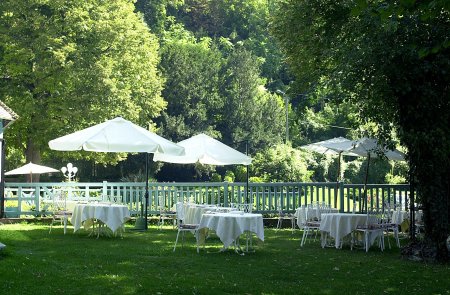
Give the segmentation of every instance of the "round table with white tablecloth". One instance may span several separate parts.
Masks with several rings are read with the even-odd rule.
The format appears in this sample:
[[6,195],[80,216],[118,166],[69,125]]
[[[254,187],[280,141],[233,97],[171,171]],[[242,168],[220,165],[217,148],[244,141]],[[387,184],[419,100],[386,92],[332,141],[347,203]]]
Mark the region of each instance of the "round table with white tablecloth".
[[184,212],[183,222],[186,224],[199,224],[201,219],[202,215],[207,212],[227,212],[232,211],[237,209],[230,207],[220,207],[213,205],[204,205],[188,203],[184,203],[186,204],[183,204]]
[[[394,223],[401,226],[401,230],[404,232],[408,230],[410,225],[410,211],[398,210],[392,212],[392,223]],[[416,224],[420,224],[422,223],[423,215],[422,211],[416,211],[415,214],[415,220]]]
[[[320,227],[320,231],[325,234],[325,235],[322,235],[322,247],[325,247],[325,240],[326,233],[335,239],[335,247],[340,249],[341,243],[343,238],[349,234],[359,226],[365,226],[368,222],[368,215],[366,214],[335,213],[330,213],[328,214],[322,214],[321,219]],[[370,244],[372,244],[374,240],[370,239]]]
[[310,221],[316,219],[316,220],[320,220],[321,216],[321,214],[328,213],[338,213],[338,209],[332,208],[309,207],[308,207],[298,207],[294,215],[297,219],[297,224],[300,229],[302,229],[306,222],[306,221]]
[[222,242],[225,248],[233,244],[240,235],[246,232],[251,232],[255,233],[259,240],[264,241],[264,233],[263,218],[261,214],[247,213],[242,212],[238,213],[221,213],[203,214],[199,225],[200,239],[201,240],[202,229],[209,229],[214,230]]
[[71,221],[74,227],[74,232],[81,228],[82,224],[86,230],[93,224],[94,220],[100,220],[109,228],[114,232],[118,229],[130,218],[130,214],[127,206],[123,205],[94,203],[89,203],[87,204],[77,204],[74,209],[72,216]]

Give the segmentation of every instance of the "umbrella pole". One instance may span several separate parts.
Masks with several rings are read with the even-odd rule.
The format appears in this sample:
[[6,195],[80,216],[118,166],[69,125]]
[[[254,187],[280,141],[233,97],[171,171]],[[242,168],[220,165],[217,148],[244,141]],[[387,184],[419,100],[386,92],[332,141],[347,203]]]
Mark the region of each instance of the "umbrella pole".
[[5,152],[6,144],[4,139],[0,137],[0,218],[6,217],[6,215],[4,211],[5,207],[5,196],[4,192],[5,188],[4,171],[5,159]]
[[145,197],[145,225],[144,227],[146,231],[148,228],[147,218],[148,208],[149,190],[149,166],[149,153],[146,153],[145,161],[146,163],[145,167],[146,173],[146,178]]
[[339,182],[341,174],[341,156],[342,152],[343,151],[339,152],[338,157],[338,171],[337,178],[337,182]]
[[249,204],[248,192],[249,186],[249,169],[247,164],[246,169],[246,203]]
[[[246,203],[249,204],[248,192],[249,186],[249,165],[246,165]],[[246,154],[248,157],[248,142],[246,139]]]
[[364,195],[365,209],[367,213],[368,211],[368,207],[367,192],[367,188],[368,174],[370,162],[370,153],[368,153],[368,156],[366,169],[364,185],[363,190],[364,188]]
[[339,187],[339,183],[341,172],[341,158],[342,150],[338,155],[338,169],[336,185],[335,192],[335,200],[334,205],[337,209],[337,200]]

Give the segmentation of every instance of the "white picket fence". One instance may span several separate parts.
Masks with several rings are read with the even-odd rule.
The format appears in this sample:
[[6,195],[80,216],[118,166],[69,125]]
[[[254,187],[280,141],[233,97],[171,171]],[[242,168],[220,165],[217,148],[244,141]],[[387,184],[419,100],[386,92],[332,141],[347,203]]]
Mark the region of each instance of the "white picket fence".
[[[351,212],[355,206],[357,211],[363,211],[367,207],[380,209],[386,201],[406,209],[408,205],[409,185],[367,184],[367,206],[365,201],[363,184],[322,183],[250,183],[246,194],[246,183],[215,183],[205,182],[203,183],[149,183],[148,214],[158,214],[157,201],[160,196],[164,196],[166,208],[172,208],[177,201],[187,201],[228,206],[232,203],[237,204],[251,203],[254,212],[266,214],[276,213],[280,205],[285,212],[294,212],[297,207],[313,203],[327,203],[343,212]],[[61,191],[66,193],[68,200],[79,201],[108,201],[127,205],[132,215],[139,215],[144,205],[145,183],[105,182],[95,183],[5,183],[4,206],[4,217],[39,216],[47,214],[54,194]]]

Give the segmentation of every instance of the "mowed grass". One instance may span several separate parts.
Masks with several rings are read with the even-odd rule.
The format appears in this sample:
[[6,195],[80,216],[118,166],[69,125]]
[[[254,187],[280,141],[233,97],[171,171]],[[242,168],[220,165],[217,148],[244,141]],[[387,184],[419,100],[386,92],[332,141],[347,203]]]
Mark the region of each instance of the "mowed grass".
[[171,226],[159,230],[153,225],[145,232],[133,231],[129,224],[123,238],[102,237],[98,239],[88,236],[88,232],[83,230],[73,234],[71,227],[65,236],[61,227],[55,227],[50,235],[47,224],[16,224],[0,225],[0,241],[8,246],[0,253],[0,294],[198,294],[450,294],[450,265],[431,265],[402,259],[398,247],[382,252],[375,246],[367,253],[360,249],[351,251],[348,247],[338,250],[334,248],[321,248],[318,241],[311,241],[301,248],[299,242],[301,231],[297,230],[293,235],[289,229],[278,230],[265,228],[265,243],[256,243],[255,252],[241,256],[230,250],[218,253],[221,248],[220,240],[213,235],[207,241],[206,247],[197,255],[194,236],[187,233],[183,249],[181,245],[172,253],[176,232]]

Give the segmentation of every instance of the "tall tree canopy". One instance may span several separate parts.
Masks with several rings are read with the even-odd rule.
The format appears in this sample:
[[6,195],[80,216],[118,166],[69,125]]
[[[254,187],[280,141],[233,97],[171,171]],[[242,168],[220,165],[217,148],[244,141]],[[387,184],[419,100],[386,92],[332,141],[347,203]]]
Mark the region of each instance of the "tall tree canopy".
[[377,123],[377,135],[387,141],[393,130],[397,131],[401,144],[407,147],[410,166],[418,182],[417,187],[424,214],[426,239],[437,249],[437,259],[445,262],[449,258],[446,243],[450,230],[449,224],[450,208],[449,196],[450,152],[450,103],[449,97],[450,73],[449,37],[450,22],[448,1],[383,1],[287,0],[282,2],[273,23],[273,31],[280,41],[287,55],[287,60],[296,78],[294,90],[299,93],[310,92],[327,87],[331,90],[329,96],[337,101],[351,101],[359,110],[360,117]]
[[[93,0],[76,1],[60,0],[37,0],[23,1],[5,0],[0,2],[0,97],[18,113],[21,119],[16,121],[8,134],[8,144],[26,153],[27,161],[40,161],[41,153],[45,155],[48,150],[47,142],[51,139],[120,115],[128,119],[145,125],[165,107],[165,103],[161,97],[162,80],[157,70],[158,58],[158,42],[150,32],[140,16],[135,13],[134,1],[126,0],[109,1]],[[119,156],[113,154],[83,153],[83,157],[95,159],[100,162],[116,162]]]
[[219,72],[221,68],[222,57],[219,51],[211,46],[211,40],[207,38],[198,42],[191,36],[182,30],[188,37],[183,37],[178,34],[173,35],[164,42],[161,52],[161,67],[166,80],[166,86],[162,94],[168,102],[168,106],[161,119],[161,124],[164,134],[174,140],[179,141],[202,132],[214,133],[218,115],[224,103],[219,94]]

